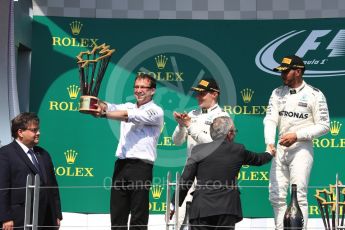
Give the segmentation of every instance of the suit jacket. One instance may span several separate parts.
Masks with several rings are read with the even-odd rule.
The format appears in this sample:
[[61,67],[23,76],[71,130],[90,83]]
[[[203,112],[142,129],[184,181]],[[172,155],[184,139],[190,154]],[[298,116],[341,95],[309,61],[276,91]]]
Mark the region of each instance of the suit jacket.
[[[23,226],[24,221],[25,199],[25,193],[26,179],[28,174],[36,175],[38,172],[27,155],[16,141],[0,148],[0,224],[6,221],[13,220],[15,226]],[[54,171],[54,167],[49,153],[41,147],[35,146],[34,149],[41,171],[41,183],[39,205],[39,212],[38,225],[56,225],[56,218],[62,219],[61,207],[58,186]],[[55,188],[43,188],[46,186]]]
[[217,140],[210,143],[201,144],[193,148],[191,155],[188,159],[185,167],[180,179],[179,200],[179,205],[181,206],[186,195],[196,176],[197,182],[196,189],[193,194],[193,199],[190,212],[190,219],[195,219],[201,217],[205,217],[217,215],[229,214],[237,216],[237,222],[243,218],[239,191],[236,186],[236,178],[243,164],[244,165],[253,165],[258,166],[269,162],[273,157],[268,153],[257,154],[245,149],[244,145],[231,142],[227,142],[223,140]]

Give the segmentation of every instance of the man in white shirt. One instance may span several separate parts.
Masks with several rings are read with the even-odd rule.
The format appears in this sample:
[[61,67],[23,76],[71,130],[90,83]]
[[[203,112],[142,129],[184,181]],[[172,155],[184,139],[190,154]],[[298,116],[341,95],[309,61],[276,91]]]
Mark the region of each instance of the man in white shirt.
[[164,116],[162,108],[155,104],[152,99],[156,89],[156,80],[149,75],[138,75],[135,80],[134,87],[134,95],[136,99],[136,103],[128,102],[124,104],[112,104],[100,101],[98,111],[95,115],[98,116],[121,121],[120,137],[116,152],[117,159],[115,164],[112,182],[114,187],[111,190],[111,201],[110,208],[112,229],[127,229],[128,218],[131,213],[131,218],[130,223],[131,229],[147,229],[149,213],[149,191],[152,180],[152,172],[153,164],[157,156],[157,144],[160,133],[163,126],[163,118]]
[[329,114],[326,99],[321,91],[305,83],[302,77],[305,70],[305,66],[303,60],[299,57],[294,55],[283,57],[281,65],[272,70],[281,72],[281,76],[284,85],[277,88],[272,92],[264,121],[264,129],[265,141],[268,150],[275,150],[274,143],[275,145],[276,128],[279,132],[279,137],[276,156],[272,162],[270,176],[269,198],[274,209],[276,229],[283,229],[283,222],[284,214],[287,208],[286,201],[287,190],[291,184],[297,184],[297,193],[298,201],[302,211],[304,219],[304,226],[306,229],[308,217],[308,206],[307,197],[309,178],[313,163],[313,139],[325,134],[329,131]]
[[[215,80],[211,79],[202,79],[196,87],[192,87],[192,90],[195,91],[195,95],[199,105],[199,109],[190,111],[188,114],[182,113],[174,112],[174,117],[178,124],[176,127],[172,137],[175,145],[181,145],[187,140],[187,156],[189,157],[191,153],[193,147],[199,144],[204,143],[208,143],[213,141],[210,135],[210,126],[215,118],[223,116],[229,117],[228,113],[223,111],[218,104],[218,99],[220,94],[220,90]],[[194,185],[189,191],[187,196],[179,210],[179,225],[181,224],[184,218],[186,209],[185,211],[186,202],[192,201],[192,195],[189,194],[194,191]]]

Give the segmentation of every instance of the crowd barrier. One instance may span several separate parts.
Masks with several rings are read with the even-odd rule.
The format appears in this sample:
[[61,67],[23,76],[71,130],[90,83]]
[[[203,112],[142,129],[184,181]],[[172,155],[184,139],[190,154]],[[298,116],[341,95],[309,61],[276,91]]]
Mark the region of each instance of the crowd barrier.
[[[329,190],[324,189],[320,190],[317,190],[315,197],[318,203],[321,215],[322,218],[317,218],[309,219],[308,224],[308,230],[316,229],[337,230],[345,229],[344,221],[345,197],[345,186],[339,181],[337,173],[335,184],[330,186]],[[39,226],[38,225],[39,189],[51,189],[46,187],[40,187],[40,180],[39,175],[27,175],[27,183],[25,188],[15,188],[18,189],[26,189],[24,228],[26,230],[37,230]],[[73,230],[82,229],[110,229],[110,221],[109,214],[97,215],[95,219],[96,225],[87,219],[93,215],[84,214],[88,218],[81,218],[76,216],[79,214],[64,213],[64,219],[60,228],[64,230],[73,229]],[[164,217],[161,215],[150,215],[150,220],[148,226],[149,230],[159,229],[174,230],[178,230],[177,227],[179,225],[178,218],[179,209],[178,204],[175,208],[175,213],[174,218],[170,221],[170,205],[167,205]],[[246,218],[236,225],[236,229],[274,229],[274,222],[272,218],[268,218],[246,219]],[[181,185],[179,182],[180,176],[179,172],[176,173],[175,178],[175,182],[172,181],[172,176],[169,171],[167,175],[166,192],[166,204],[171,204],[172,188],[175,187],[175,191],[178,190]],[[177,204],[179,199],[179,193],[175,193],[175,204]],[[89,188],[96,188],[100,186],[89,186]],[[74,187],[76,189],[85,189],[85,187],[81,188]],[[61,189],[65,189],[68,187],[59,187]],[[73,189],[73,187],[69,187],[67,189]],[[2,188],[6,190],[11,188]],[[86,220],[87,224],[84,223]]]

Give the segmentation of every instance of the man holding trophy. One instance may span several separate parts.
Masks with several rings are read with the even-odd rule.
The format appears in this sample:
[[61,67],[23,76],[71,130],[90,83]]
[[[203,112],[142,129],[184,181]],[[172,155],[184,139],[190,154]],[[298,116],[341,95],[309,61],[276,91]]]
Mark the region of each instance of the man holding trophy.
[[136,103],[112,104],[102,101],[97,98],[99,88],[111,55],[115,51],[107,49],[110,47],[104,44],[100,46],[95,46],[92,51],[81,52],[77,57],[78,61],[80,76],[80,86],[83,93],[80,99],[80,112],[90,114],[96,117],[101,117],[120,121],[120,136],[116,152],[117,159],[115,163],[112,182],[110,211],[111,217],[111,225],[113,230],[123,229],[127,229],[128,218],[131,213],[130,229],[137,229],[143,230],[147,229],[149,214],[149,192],[152,181],[152,174],[153,164],[157,156],[157,144],[160,133],[163,126],[164,116],[163,109],[154,103],[153,98],[156,88],[156,80],[149,75],[144,74],[136,76],[134,83],[134,95],[136,99]]
[[127,229],[128,216],[131,214],[130,225],[136,229],[147,229],[149,213],[149,190],[151,185],[153,164],[157,156],[157,151],[156,147],[161,130],[163,126],[163,112],[162,108],[155,104],[152,98],[155,93],[156,85],[156,80],[148,75],[138,75],[135,80],[134,87],[134,95],[136,99],[136,103],[115,104],[99,101],[95,116],[121,121],[120,136],[119,143],[116,152],[117,159],[114,170],[112,182],[110,212],[111,210],[111,221],[112,229]]

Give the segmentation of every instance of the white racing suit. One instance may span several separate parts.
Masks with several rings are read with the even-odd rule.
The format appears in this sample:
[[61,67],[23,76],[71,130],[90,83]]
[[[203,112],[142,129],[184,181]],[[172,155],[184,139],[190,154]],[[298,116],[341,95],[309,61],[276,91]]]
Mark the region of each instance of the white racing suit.
[[309,178],[313,163],[313,139],[325,134],[329,131],[329,116],[328,109],[325,97],[321,91],[307,84],[303,81],[302,85],[296,89],[292,89],[287,86],[282,86],[274,90],[270,98],[264,123],[265,144],[275,144],[276,129],[278,126],[279,134],[279,138],[286,133],[296,133],[297,137],[296,143],[288,147],[277,144],[277,152],[276,156],[272,161],[270,173],[269,198],[274,210],[276,229],[283,229],[283,219],[287,206],[286,202],[287,190],[291,184],[297,184],[297,198],[304,217],[304,228],[306,229],[308,217],[308,204],[307,197]]
[[[208,143],[213,141],[210,135],[210,126],[215,118],[223,116],[229,117],[228,113],[223,111],[218,104],[206,110],[201,110],[201,109],[189,111],[188,115],[191,119],[191,123],[188,128],[177,125],[172,136],[175,145],[182,145],[187,140],[187,157],[189,157],[191,153],[192,148],[197,145],[203,143]],[[195,190],[195,181],[187,195],[181,207],[179,207],[178,218],[178,228],[179,230],[185,216],[186,206],[186,201],[192,201],[192,197],[191,193]]]

